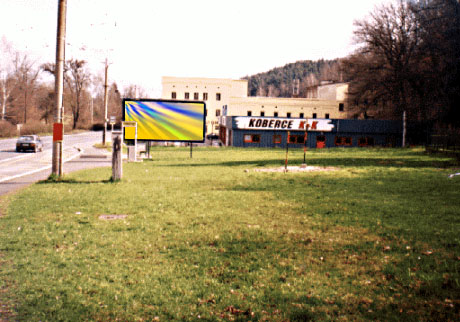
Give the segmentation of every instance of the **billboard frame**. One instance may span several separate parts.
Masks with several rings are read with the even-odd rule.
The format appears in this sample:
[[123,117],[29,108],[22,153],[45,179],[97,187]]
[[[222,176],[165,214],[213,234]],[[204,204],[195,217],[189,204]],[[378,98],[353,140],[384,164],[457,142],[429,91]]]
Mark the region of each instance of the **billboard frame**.
[[[154,139],[147,139],[137,138],[137,141],[148,142],[175,142],[198,143],[204,143],[206,134],[206,114],[207,110],[205,101],[197,100],[185,100],[163,99],[139,98],[136,99],[132,98],[123,98],[122,103],[122,122],[127,122],[125,112],[126,114],[125,101],[144,102],[153,102],[176,103],[183,103],[190,104],[190,103],[194,104],[198,103],[199,104],[203,104],[203,125],[202,130],[203,136],[202,140],[176,140]],[[126,139],[126,133],[123,133],[123,139],[128,142],[134,139]],[[139,130],[139,124],[138,126],[138,132]]]

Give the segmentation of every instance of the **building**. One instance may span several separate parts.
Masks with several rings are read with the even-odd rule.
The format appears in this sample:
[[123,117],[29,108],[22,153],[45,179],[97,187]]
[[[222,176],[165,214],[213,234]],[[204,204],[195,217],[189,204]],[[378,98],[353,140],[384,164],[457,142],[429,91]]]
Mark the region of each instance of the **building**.
[[248,86],[247,80],[218,79],[214,78],[196,78],[168,77],[162,77],[162,99],[192,100],[205,101],[207,110],[206,119],[206,133],[218,133],[219,129],[218,121],[220,116],[222,116],[224,107],[229,105],[230,97],[247,98]]
[[[298,118],[328,118],[341,119],[346,118],[346,113],[344,107],[344,100],[336,100],[345,95],[330,95],[331,99],[313,98],[286,98],[264,97],[248,97],[248,85],[247,80],[241,80],[206,78],[162,77],[162,99],[195,100],[205,101],[207,110],[206,121],[206,133],[219,133],[219,120],[221,116],[256,116]],[[329,92],[334,91],[331,88]]]
[[286,147],[287,142],[293,148],[306,146],[310,148],[343,147],[386,146],[401,146],[401,140],[402,126],[401,122],[381,120],[358,120],[336,119],[289,118],[250,116],[222,116],[219,136],[224,145],[240,147]]
[[230,97],[226,116],[250,116],[300,118],[332,118],[341,119],[346,117],[346,113],[344,110],[344,103],[334,100],[311,99],[301,98],[285,98],[263,97],[247,97],[243,98],[237,97]]
[[218,133],[223,144],[227,146],[250,147],[284,147],[288,144],[293,147],[301,147],[305,145],[310,148],[337,147],[378,146],[400,146],[402,129],[400,122],[377,120],[346,120],[345,104],[348,87],[348,83],[335,83],[323,82],[319,85],[307,88],[308,98],[248,97],[248,85],[247,80],[241,80],[206,78],[193,78],[163,77],[162,82],[162,99],[193,100],[206,102],[206,134]]
[[335,83],[327,81],[323,81],[318,85],[310,86],[306,88],[306,98],[315,98],[327,100],[334,100],[342,102],[346,101],[348,89],[348,83]]

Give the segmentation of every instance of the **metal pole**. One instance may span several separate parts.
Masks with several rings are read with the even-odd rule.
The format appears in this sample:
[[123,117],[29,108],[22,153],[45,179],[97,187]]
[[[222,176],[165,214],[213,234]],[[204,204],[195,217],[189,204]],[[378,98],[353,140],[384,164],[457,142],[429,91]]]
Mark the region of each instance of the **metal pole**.
[[288,160],[288,149],[290,137],[290,131],[287,132],[286,150],[285,167],[285,172],[289,171],[287,170]]
[[406,145],[406,110],[404,110],[403,113],[403,125],[402,142],[402,147],[405,147]]
[[105,75],[104,94],[104,108],[105,112],[104,121],[104,125],[103,140],[102,142],[104,146],[106,144],[107,126],[107,118],[108,94],[108,61],[106,57],[105,66]]
[[[57,39],[56,48],[55,86],[55,100],[56,98],[55,122],[62,125],[63,121],[62,105],[63,89],[63,85],[65,50],[66,22],[66,0],[59,0],[58,7]],[[60,177],[63,175],[62,154],[62,140],[55,140],[53,137],[52,162],[52,174]],[[63,125],[62,127],[62,132],[60,136],[63,140]]]
[[307,136],[308,138],[307,130],[307,126],[305,126],[304,143],[304,155],[302,167],[306,167],[306,158],[307,142]]

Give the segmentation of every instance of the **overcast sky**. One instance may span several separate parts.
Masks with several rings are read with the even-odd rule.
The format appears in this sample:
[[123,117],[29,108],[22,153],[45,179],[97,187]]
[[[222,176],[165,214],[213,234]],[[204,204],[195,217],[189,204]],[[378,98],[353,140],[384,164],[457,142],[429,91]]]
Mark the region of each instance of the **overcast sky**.
[[[182,0],[67,0],[66,58],[86,59],[93,74],[102,73],[104,60],[107,55],[110,62],[109,79],[118,83],[120,89],[129,84],[141,85],[151,97],[159,97],[161,93],[161,76],[233,78],[237,79],[300,60],[332,59],[345,56],[353,51],[353,20],[365,18],[378,5],[392,0],[356,0],[352,1],[332,0]],[[55,61],[57,17],[57,0],[0,0],[0,35],[13,44],[16,49],[29,54],[38,64]]]

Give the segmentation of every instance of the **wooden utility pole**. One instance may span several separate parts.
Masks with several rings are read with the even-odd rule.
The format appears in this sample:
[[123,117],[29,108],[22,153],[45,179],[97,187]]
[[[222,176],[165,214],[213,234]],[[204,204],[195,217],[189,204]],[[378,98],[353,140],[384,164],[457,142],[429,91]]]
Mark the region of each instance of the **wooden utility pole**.
[[105,75],[104,94],[104,108],[105,112],[104,117],[104,125],[103,138],[102,142],[105,147],[106,142],[107,128],[107,118],[108,110],[107,112],[108,106],[108,61],[106,57],[105,64]]
[[63,164],[62,160],[63,140],[63,115],[62,111],[63,83],[63,79],[65,52],[66,21],[66,0],[59,0],[58,5],[57,39],[56,48],[55,88],[55,97],[56,101],[55,120],[53,131],[52,165],[52,175],[60,177],[63,175]]

